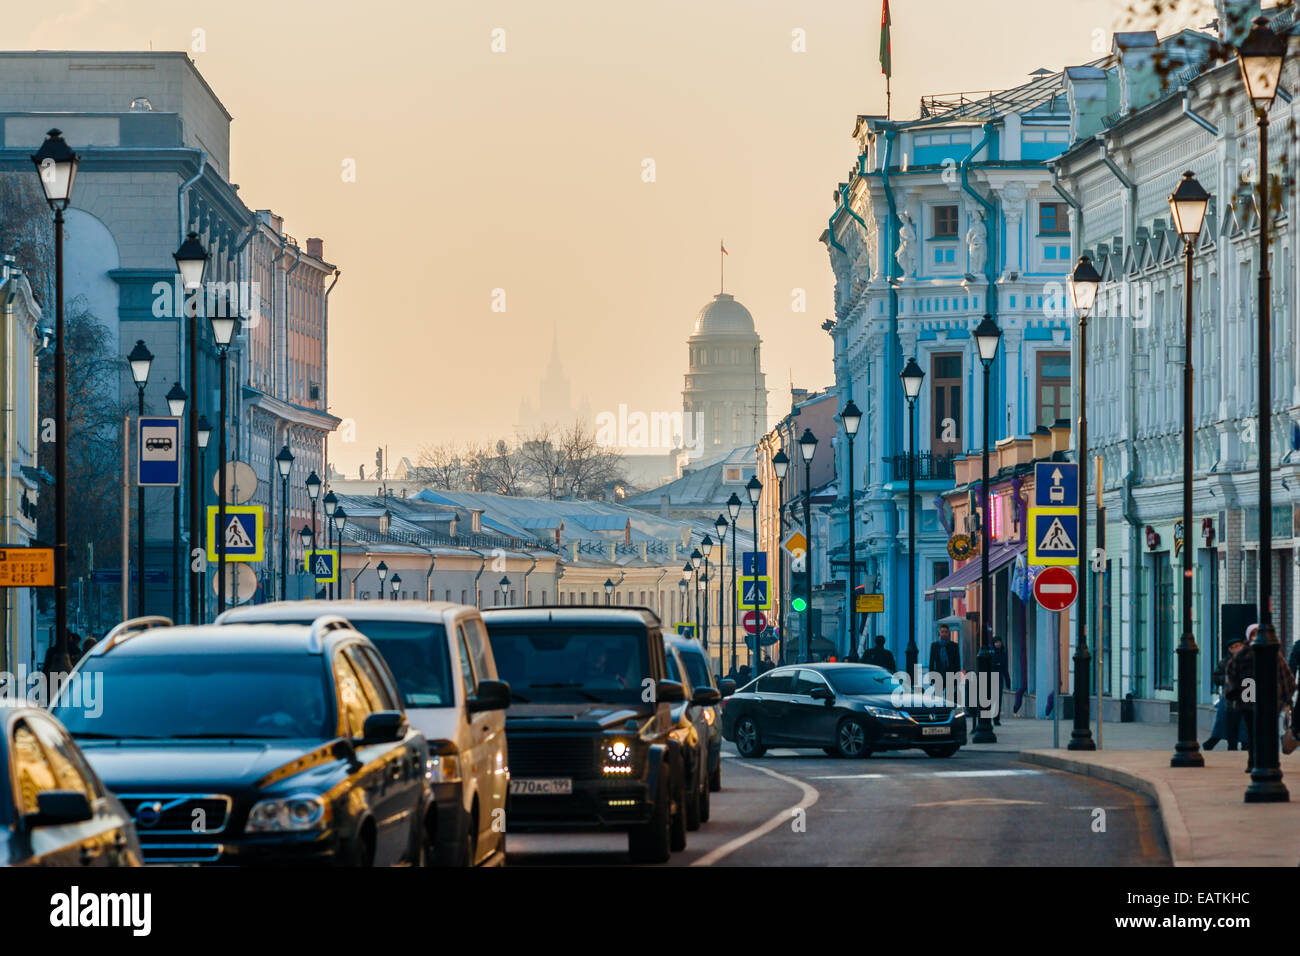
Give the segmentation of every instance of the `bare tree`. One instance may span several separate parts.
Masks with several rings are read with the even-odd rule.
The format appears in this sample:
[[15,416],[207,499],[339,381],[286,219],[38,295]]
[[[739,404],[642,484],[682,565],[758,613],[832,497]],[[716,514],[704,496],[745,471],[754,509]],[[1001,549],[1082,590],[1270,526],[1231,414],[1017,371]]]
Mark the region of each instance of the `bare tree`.
[[470,490],[470,477],[474,470],[473,454],[452,442],[436,446],[425,446],[420,449],[414,476],[419,481],[431,488],[452,491]]
[[599,444],[594,431],[583,420],[577,420],[570,427],[561,429],[554,426],[547,426],[521,438],[519,451],[537,493],[557,497],[561,492],[568,497],[594,499],[603,497],[608,484],[626,484],[622,455]]
[[54,252],[52,215],[34,173],[4,172],[0,174],[0,254],[14,255],[17,265],[25,271],[35,297],[46,313],[42,320],[53,326],[53,274]]
[[521,496],[527,493],[528,483],[526,471],[526,463],[518,448],[512,448],[503,440],[498,440],[493,450],[476,452],[475,459],[477,483],[480,490],[510,496]]

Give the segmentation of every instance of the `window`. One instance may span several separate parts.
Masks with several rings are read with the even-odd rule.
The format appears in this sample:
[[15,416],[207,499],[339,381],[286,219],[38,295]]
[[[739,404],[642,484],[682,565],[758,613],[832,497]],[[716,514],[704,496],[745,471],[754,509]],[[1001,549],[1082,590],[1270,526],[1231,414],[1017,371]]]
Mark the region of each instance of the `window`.
[[932,223],[932,238],[941,238],[956,239],[958,232],[958,205],[953,205],[933,206]]
[[1167,552],[1160,552],[1152,555],[1152,567],[1154,583],[1153,596],[1154,653],[1155,689],[1173,690],[1173,645],[1174,593],[1171,561]]
[[467,637],[475,673],[482,679],[493,679],[497,671],[491,661],[489,647],[482,622],[478,620],[470,620],[464,624],[463,629]]
[[1104,570],[1100,573],[1090,571],[1090,602],[1093,620],[1092,634],[1097,635],[1103,658],[1103,694],[1108,695],[1112,694],[1111,679],[1114,656],[1113,630],[1111,616],[1111,560],[1106,560]]
[[756,688],[756,693],[769,694],[788,694],[792,692],[794,671],[784,671],[782,672],[774,672],[761,677]]
[[1050,427],[1057,421],[1068,419],[1070,412],[1070,356],[1068,352],[1041,352],[1037,353],[1038,409],[1038,423]]
[[1069,235],[1069,224],[1067,208],[1066,204],[1053,202],[1039,204],[1039,231],[1041,235]]
[[474,696],[477,690],[477,684],[471,662],[471,658],[468,648],[464,628],[460,627],[458,631],[460,666],[464,696],[468,698]]
[[38,812],[37,797],[42,792],[58,789],[54,772],[34,733],[24,721],[17,725],[14,731],[11,756],[17,812],[19,816]]
[[369,655],[368,650],[358,644],[345,649],[343,653],[351,664],[360,681],[363,693],[369,704],[371,712],[401,709],[397,696],[390,687],[380,668]]
[[827,687],[825,680],[813,670],[800,669],[797,674],[791,693],[798,695],[809,696],[815,687]]
[[961,450],[962,382],[962,357],[960,353],[935,354],[932,358],[931,394],[933,414],[933,429],[930,445],[933,454],[948,456]]
[[955,247],[942,247],[933,249],[933,260],[936,265],[954,264],[956,251]]
[[362,736],[365,718],[368,714],[367,704],[363,697],[360,683],[349,661],[341,653],[335,656],[333,666],[340,713],[346,734],[356,739]]
[[69,738],[59,727],[43,717],[34,717],[30,724],[42,744],[58,785],[58,789],[78,791],[92,801],[101,795],[93,781],[93,776]]
[[[935,598],[935,616],[936,620],[947,617],[952,613],[951,606],[952,602],[949,597],[941,597],[936,593]],[[935,585],[950,574],[950,565],[948,561],[933,562],[932,568],[933,582]]]

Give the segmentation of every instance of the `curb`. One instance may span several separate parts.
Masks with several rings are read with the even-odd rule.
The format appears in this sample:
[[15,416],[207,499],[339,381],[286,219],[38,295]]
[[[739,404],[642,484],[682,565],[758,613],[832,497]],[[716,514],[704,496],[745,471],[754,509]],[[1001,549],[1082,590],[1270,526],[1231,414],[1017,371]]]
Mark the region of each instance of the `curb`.
[[1193,866],[1190,836],[1173,792],[1167,783],[1148,779],[1130,772],[1103,765],[1071,758],[1052,751],[1028,750],[1019,752],[1018,757],[1021,761],[1103,780],[1147,796],[1155,801],[1173,866]]

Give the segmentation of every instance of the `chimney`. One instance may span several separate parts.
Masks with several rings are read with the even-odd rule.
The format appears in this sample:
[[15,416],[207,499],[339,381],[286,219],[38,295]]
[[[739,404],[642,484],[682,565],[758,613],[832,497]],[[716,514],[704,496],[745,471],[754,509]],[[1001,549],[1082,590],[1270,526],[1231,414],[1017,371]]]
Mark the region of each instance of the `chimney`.
[[571,552],[572,556],[571,559],[573,563],[577,563],[579,559],[579,542],[575,539],[571,544]]
[[1048,459],[1052,452],[1052,432],[1047,426],[1041,425],[1032,433],[1033,447],[1032,455],[1035,460]]
[[1253,19],[1262,14],[1260,0],[1215,0],[1218,35],[1228,45],[1234,47],[1239,46],[1249,31]]
[[1052,443],[1052,451],[1054,452],[1067,450],[1069,446],[1071,430],[1070,422],[1064,419],[1058,419],[1050,428]]
[[478,534],[482,532],[482,520],[483,510],[479,509],[470,509],[471,523],[471,533]]
[[559,521],[554,529],[555,543],[557,547],[563,547],[562,536],[562,531],[564,526],[562,521]]
[[1100,68],[1091,66],[1066,67],[1065,74],[1065,84],[1070,116],[1070,142],[1073,143],[1096,134],[1102,129],[1102,121],[1107,112],[1107,73]]
[[1158,99],[1163,89],[1163,81],[1156,69],[1155,59],[1158,48],[1158,38],[1155,31],[1118,32],[1113,36],[1112,53],[1118,60],[1119,88],[1119,109],[1121,116],[1125,116],[1148,105]]
[[308,238],[306,241],[306,249],[309,256],[323,260],[323,240],[319,238]]
[[611,563],[616,562],[616,549],[617,545],[616,542],[611,541],[607,543],[608,551],[608,558]]
[[640,556],[642,561],[648,563],[648,542],[644,540],[640,542]]
[[661,494],[659,502],[659,513],[661,517],[668,517],[670,509],[670,495],[666,494]]
[[630,517],[626,521],[624,531],[624,543],[631,545],[631,532]]

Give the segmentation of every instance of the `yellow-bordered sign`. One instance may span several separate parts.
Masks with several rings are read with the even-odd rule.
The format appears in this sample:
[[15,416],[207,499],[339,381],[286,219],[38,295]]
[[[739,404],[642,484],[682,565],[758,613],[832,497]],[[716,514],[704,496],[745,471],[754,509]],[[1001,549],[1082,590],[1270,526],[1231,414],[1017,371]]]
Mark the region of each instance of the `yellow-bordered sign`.
[[1028,564],[1032,566],[1078,566],[1079,514],[1077,507],[1040,507],[1029,509],[1028,548]]
[[[259,562],[264,560],[263,547],[263,508],[256,505],[227,505],[225,506],[226,562]],[[218,506],[211,504],[208,508],[207,536],[209,561],[218,562],[217,535]]]
[[318,549],[305,552],[304,566],[307,571],[312,574],[317,583],[337,583],[339,579],[339,554],[337,549]]
[[739,580],[739,587],[736,592],[737,602],[737,608],[741,610],[771,610],[771,578],[767,576],[750,577],[742,576]]

